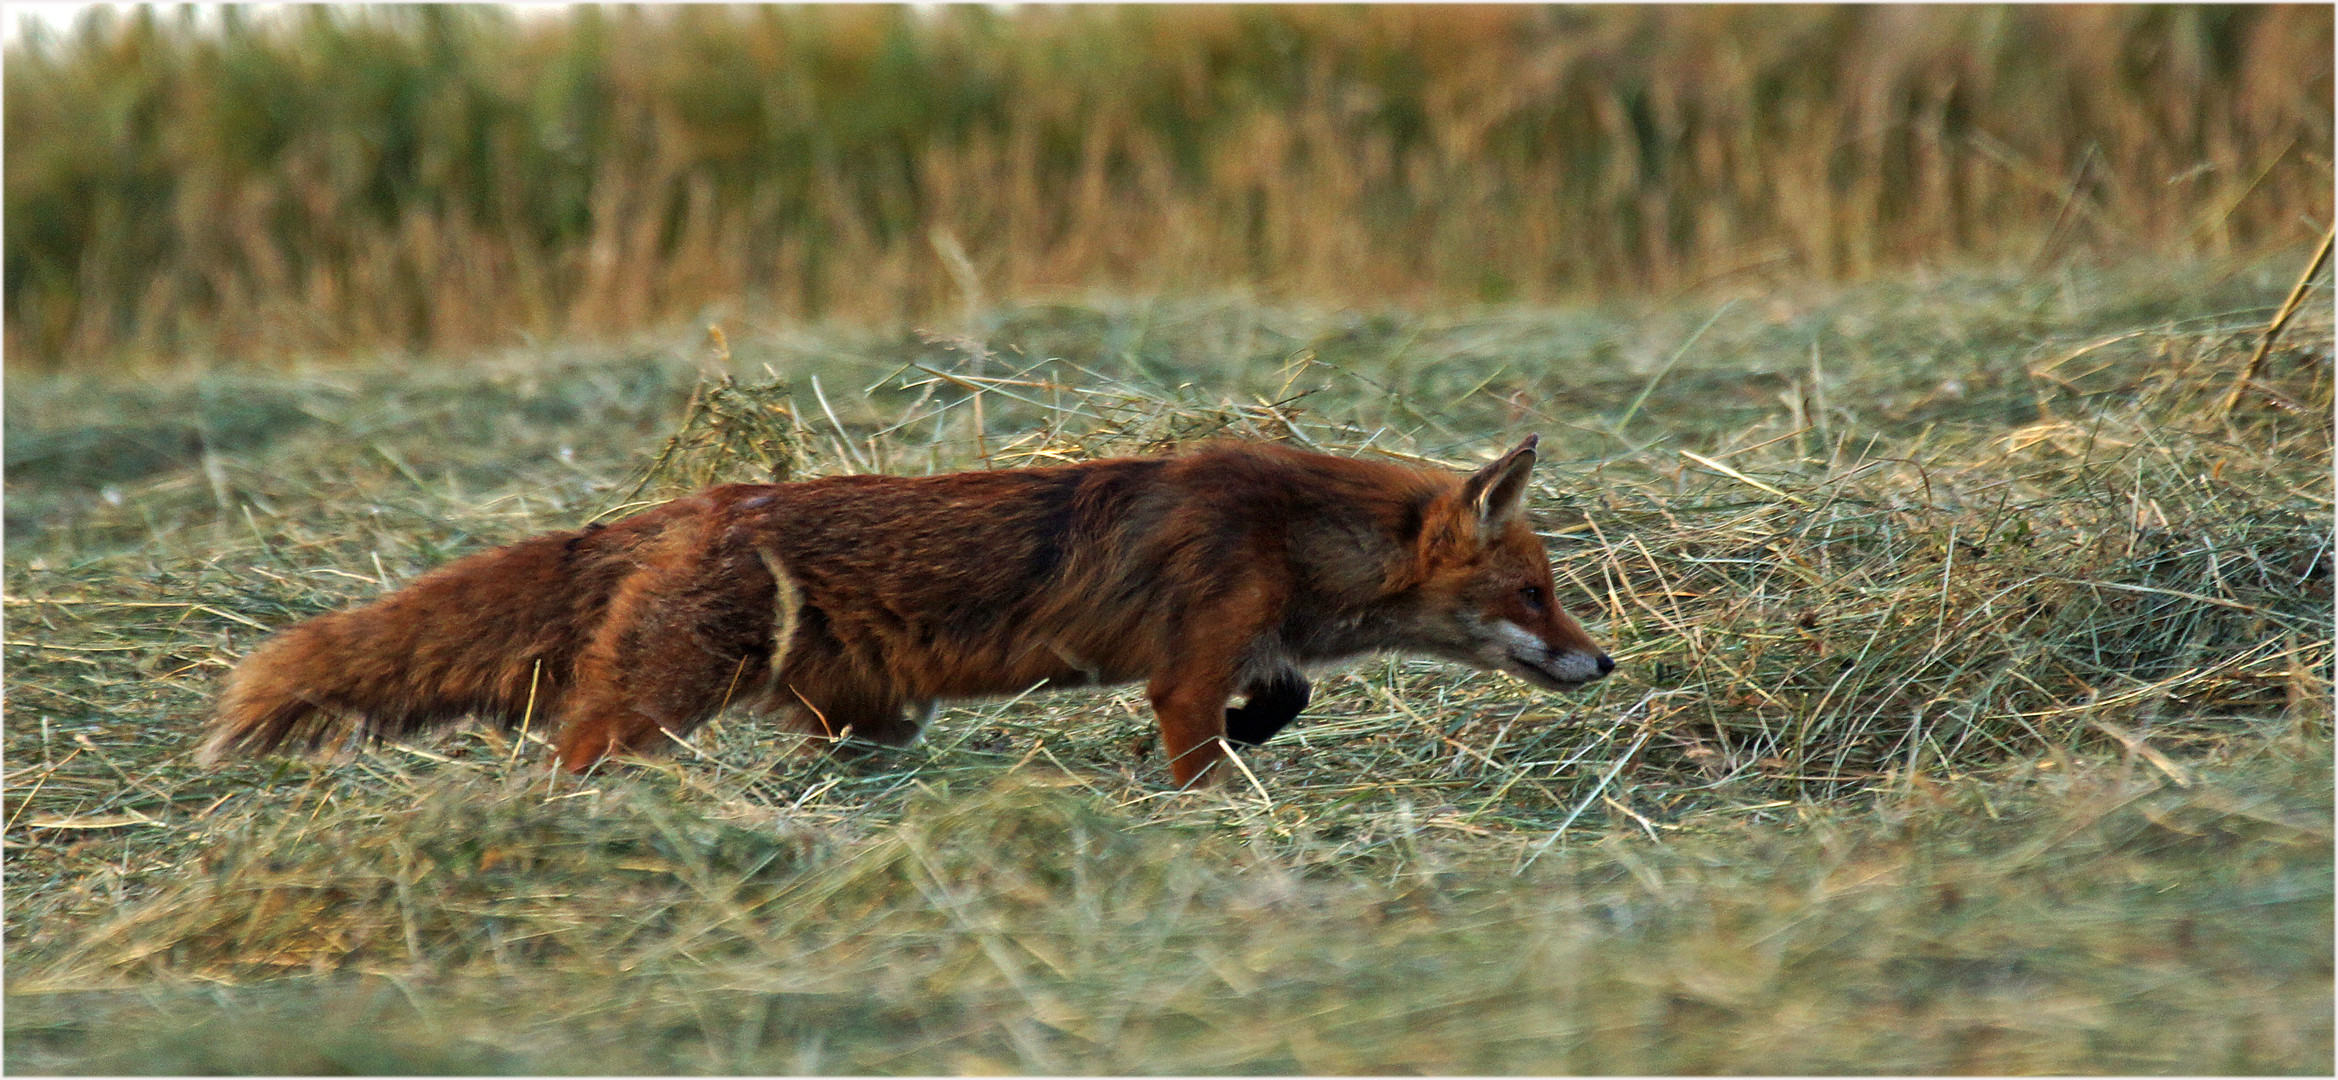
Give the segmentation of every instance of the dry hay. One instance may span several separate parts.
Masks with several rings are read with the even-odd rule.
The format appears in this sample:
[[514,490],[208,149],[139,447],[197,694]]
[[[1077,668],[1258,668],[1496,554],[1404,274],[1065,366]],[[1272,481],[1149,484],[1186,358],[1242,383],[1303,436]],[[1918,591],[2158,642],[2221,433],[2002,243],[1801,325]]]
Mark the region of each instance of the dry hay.
[[[1819,1022],[1790,1012],[1793,968],[1764,968],[1735,989],[1699,984],[1696,934],[1662,937],[1675,982],[1636,982],[1588,928],[1606,903],[1693,921],[1713,889],[1781,900],[1867,868],[1931,897],[1999,886],[2026,898],[2081,873],[2225,882],[2327,907],[2327,797],[2246,795],[2251,760],[2326,771],[2331,679],[2330,319],[2326,292],[2308,306],[2229,421],[2215,410],[2285,280],[2276,270],[2232,297],[2171,301],[2166,281],[2023,284],[1977,279],[1697,311],[1490,314],[1332,318],[1229,302],[1001,310],[981,337],[742,333],[711,383],[699,350],[439,369],[198,379],[128,395],[90,382],[11,386],[6,829],[12,993],[299,973],[486,974],[532,986],[517,1001],[566,1000],[568,978],[609,985],[616,1029],[739,993],[790,995],[789,1016],[843,1020],[851,980],[870,986],[869,1050],[804,1067],[970,1070],[935,1033],[979,1031],[999,1067],[1133,1069],[1218,1058],[1312,1068],[1711,1067],[1860,1060],[1849,1045],[1800,1059],[1757,1037]],[[1019,465],[1249,436],[1464,467],[1526,429],[1545,433],[1533,502],[1563,585],[1621,667],[1593,693],[1556,698],[1421,660],[1372,659],[1323,678],[1311,710],[1214,795],[1168,791],[1141,696],[1124,688],[955,706],[924,745],[849,767],[799,754],[746,717],[717,720],[667,760],[578,781],[543,772],[541,751],[476,728],[318,763],[277,759],[200,772],[186,758],[215,677],[267,629],[371,595],[455,554],[717,479]],[[1461,1042],[1431,1034],[1416,1055],[1389,1041],[1212,1044],[1150,1006],[1111,1022],[1105,1004],[1149,999],[1141,978],[1101,985],[1111,965],[1180,957],[1151,976],[1279,986],[1281,1016],[1345,984],[1363,1001],[1385,992],[1333,930],[1340,919],[1401,926],[1406,894],[1438,913],[1413,936],[1362,932],[1439,977],[1428,944],[1481,947],[1469,919],[1520,920],[1528,892],[1456,898],[1524,870],[1523,882],[1578,882],[1539,947],[1617,992],[1561,1027],[1594,1032],[1596,1008],[1725,1010],[1730,1041],[1647,1043],[1636,1058],[1585,1034],[1582,1056],[1450,1056]],[[2091,863],[2044,851],[1935,876],[1945,855],[1809,828],[1872,806],[1959,829],[2085,837]],[[1193,904],[1309,911],[1286,955],[1232,961],[1196,941],[1266,942],[1266,914],[1180,922]],[[2291,1067],[2329,1039],[2312,1025],[2203,1066]],[[790,1067],[705,1045],[614,1059],[643,1068]],[[2018,935],[1927,945],[1954,1001],[1980,992],[1943,956],[2045,946]],[[2084,1043],[2016,1042],[2000,1068],[2076,1068]],[[476,997],[472,1015],[542,1033],[603,1014],[572,1004],[534,1028]],[[2054,777],[2098,803],[2007,812]],[[1523,973],[1476,1006],[1501,1011],[1555,989]],[[998,1017],[1005,1001],[1118,1057]],[[2250,855],[2156,830],[2193,838],[2239,829],[2271,846]],[[1148,911],[1180,945],[1123,950]],[[1898,946],[1915,915],[1855,907]],[[1736,906],[1729,943],[1785,931]],[[1992,906],[1993,930],[2039,916],[2026,899]],[[1922,1026],[1909,1046],[1967,1046],[1951,1027]],[[1221,1009],[1175,997],[1225,1031],[1252,1031]],[[1847,980],[1908,971],[1864,953]],[[2050,919],[2085,956],[2114,946]],[[1094,916],[1045,912],[1093,887]],[[2199,1003],[2191,1043],[2228,1030]],[[1819,866],[1773,888],[1774,858]],[[2254,871],[2150,862],[2170,852]],[[2253,1002],[2300,1000],[2267,983]]]

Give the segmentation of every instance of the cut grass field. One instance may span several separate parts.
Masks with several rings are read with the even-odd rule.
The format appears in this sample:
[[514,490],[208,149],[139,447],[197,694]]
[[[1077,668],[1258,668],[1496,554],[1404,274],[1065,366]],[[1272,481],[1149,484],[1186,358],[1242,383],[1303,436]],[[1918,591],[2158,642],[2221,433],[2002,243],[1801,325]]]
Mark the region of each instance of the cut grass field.
[[[1232,299],[1004,306],[942,333],[754,329],[428,364],[10,381],[7,400],[6,1065],[14,1072],[2327,1072],[2331,1067],[2331,306],[2318,286],[2229,418],[2220,406],[2303,259],[1956,276],[1634,307],[1324,314]],[[1325,676],[1310,711],[1218,792],[1170,791],[1134,689],[1041,696],[948,708],[924,745],[849,766],[803,755],[746,716],[718,720],[666,760],[575,779],[546,772],[541,749],[477,727],[323,762],[277,758],[202,771],[188,761],[217,676],[271,628],[372,595],[454,555],[723,478],[1001,466],[1153,449],[1227,433],[1466,466],[1531,430],[1547,450],[1532,501],[1568,601],[1617,656],[1618,675],[1585,695],[1550,696],[1432,662],[1377,658]]]

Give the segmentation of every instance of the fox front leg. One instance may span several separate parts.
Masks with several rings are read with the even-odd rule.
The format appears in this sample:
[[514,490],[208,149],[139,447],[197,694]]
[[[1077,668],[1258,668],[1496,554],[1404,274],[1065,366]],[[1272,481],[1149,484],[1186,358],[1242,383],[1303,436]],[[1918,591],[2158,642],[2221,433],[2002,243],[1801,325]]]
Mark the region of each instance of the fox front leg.
[[[1229,718],[1240,712],[1245,734],[1262,738],[1285,724],[1298,711],[1289,688],[1268,695],[1253,715],[1250,703],[1234,711],[1226,707],[1240,682],[1244,657],[1281,617],[1281,597],[1269,586],[1255,582],[1230,589],[1216,604],[1187,612],[1186,633],[1172,646],[1166,663],[1156,669],[1147,689],[1160,727],[1172,777],[1181,788],[1223,780],[1226,769],[1214,768],[1226,753]],[[1304,683],[1300,682],[1297,701],[1304,702]]]
[[1296,669],[1285,667],[1246,687],[1248,698],[1243,706],[1227,708],[1225,716],[1225,736],[1230,742],[1245,746],[1262,746],[1300,713],[1310,700],[1311,688],[1306,678]]
[[1147,690],[1159,724],[1172,778],[1180,788],[1193,788],[1226,754],[1220,737],[1224,734],[1225,703],[1233,689],[1229,663],[1202,663],[1187,664],[1155,676]]

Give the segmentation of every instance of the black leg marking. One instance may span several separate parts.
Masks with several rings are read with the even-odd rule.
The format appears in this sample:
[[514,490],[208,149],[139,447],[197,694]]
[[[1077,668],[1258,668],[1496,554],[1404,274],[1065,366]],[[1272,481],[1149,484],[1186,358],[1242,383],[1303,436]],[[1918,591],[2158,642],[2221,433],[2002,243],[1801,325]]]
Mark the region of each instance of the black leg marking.
[[1287,668],[1245,688],[1248,695],[1245,705],[1227,709],[1225,727],[1227,739],[1239,746],[1262,746],[1300,713],[1310,699],[1311,688],[1306,678],[1294,669]]

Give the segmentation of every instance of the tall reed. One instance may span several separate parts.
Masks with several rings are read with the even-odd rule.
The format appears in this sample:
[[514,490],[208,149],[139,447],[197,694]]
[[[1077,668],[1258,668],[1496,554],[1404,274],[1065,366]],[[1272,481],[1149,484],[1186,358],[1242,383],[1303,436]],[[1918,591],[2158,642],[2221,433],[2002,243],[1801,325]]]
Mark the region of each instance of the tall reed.
[[30,31],[6,53],[5,335],[10,364],[59,369],[119,359],[463,349],[549,335],[613,335],[718,309],[756,317],[916,318],[986,301],[1093,288],[1142,291],[1244,288],[1283,298],[1366,304],[1532,300],[1695,287],[1753,272],[1841,279],[1932,260],[2055,260],[2084,253],[2223,253],[2310,240],[2331,218],[2332,12],[2327,6],[1370,8],[584,8],[545,12],[424,6],[298,8],[277,16],[88,12],[69,32]]

